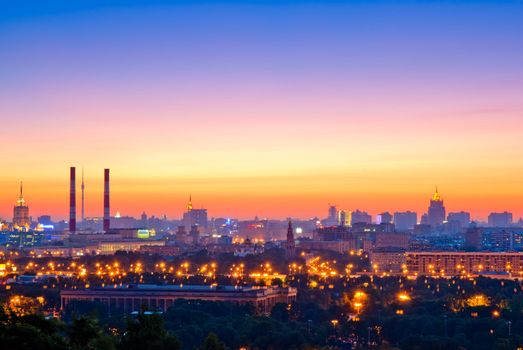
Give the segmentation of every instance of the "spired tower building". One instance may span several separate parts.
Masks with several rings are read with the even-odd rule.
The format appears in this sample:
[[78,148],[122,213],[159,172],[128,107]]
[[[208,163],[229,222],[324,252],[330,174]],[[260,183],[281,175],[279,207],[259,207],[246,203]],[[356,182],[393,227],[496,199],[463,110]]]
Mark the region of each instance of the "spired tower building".
[[182,222],[185,227],[189,228],[195,225],[202,228],[202,229],[206,230],[208,225],[208,221],[207,210],[202,208],[203,209],[194,209],[192,201],[192,195],[190,195],[188,204],[187,205],[187,211],[183,215]]
[[292,223],[289,219],[286,241],[285,246],[285,252],[286,258],[287,260],[292,259],[295,255],[295,243],[293,229]]
[[436,187],[436,190],[430,201],[430,205],[428,211],[428,224],[432,226],[432,227],[436,227],[442,225],[446,217],[446,211],[443,200],[440,196]]
[[30,226],[29,209],[23,197],[23,187],[21,182],[20,187],[20,195],[14,207],[13,214],[13,225],[15,229],[21,230],[23,229],[28,230]]

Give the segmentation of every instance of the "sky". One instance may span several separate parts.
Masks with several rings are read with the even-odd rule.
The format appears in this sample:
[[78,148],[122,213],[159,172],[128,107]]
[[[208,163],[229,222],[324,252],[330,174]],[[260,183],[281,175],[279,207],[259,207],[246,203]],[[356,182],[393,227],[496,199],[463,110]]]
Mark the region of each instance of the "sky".
[[47,214],[64,219],[68,212],[68,166],[85,167],[86,216],[102,216],[103,168],[111,168],[112,214],[137,215],[145,211],[150,215],[181,216],[190,193],[195,206],[208,208],[210,217],[325,217],[329,202],[347,210],[363,209],[373,213],[402,210],[426,211],[433,190],[437,185],[449,211],[469,210],[475,219],[483,219],[492,211],[511,210],[518,219],[523,213],[523,1],[166,1],[117,0],[39,1],[2,1],[0,16],[0,217],[10,219],[21,181],[32,216]]

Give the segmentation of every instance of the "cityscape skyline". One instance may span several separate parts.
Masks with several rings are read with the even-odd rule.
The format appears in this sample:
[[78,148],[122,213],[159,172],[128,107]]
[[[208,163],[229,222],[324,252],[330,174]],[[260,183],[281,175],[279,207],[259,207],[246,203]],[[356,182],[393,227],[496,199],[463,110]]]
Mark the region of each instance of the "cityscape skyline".
[[[226,217],[240,219],[251,219],[255,217],[274,219],[286,219],[292,217],[299,219],[305,219],[331,217],[331,208],[336,207],[338,211],[337,215],[341,212],[345,213],[356,212],[360,210],[371,215],[373,222],[379,222],[378,218],[382,213],[409,212],[415,212],[418,216],[418,222],[422,222],[422,216],[426,214],[430,224],[431,211],[435,202],[443,206],[443,212],[437,215],[436,222],[431,222],[431,225],[436,225],[446,220],[448,213],[450,215],[462,212],[467,212],[470,216],[471,221],[486,223],[490,214],[508,212],[514,216],[514,223],[521,218],[517,213],[513,214],[510,210],[504,209],[486,211],[485,217],[481,217],[477,215],[468,208],[456,208],[453,206],[448,206],[444,201],[444,197],[439,192],[438,186],[436,186],[435,191],[427,201],[430,203],[429,208],[421,206],[417,209],[412,207],[398,209],[394,208],[387,208],[375,211],[371,211],[364,207],[349,207],[332,202],[323,205],[323,210],[319,210],[316,215],[303,216],[297,215],[287,215],[282,212],[278,212],[271,216],[256,214],[248,216],[235,215],[235,208],[232,212],[219,215],[212,215],[209,217]],[[153,212],[144,207],[135,212],[131,211],[125,211],[118,207],[112,206],[108,214],[112,217],[119,215],[128,216],[136,218],[140,217],[144,213],[154,216],[165,216],[171,219],[181,218],[188,206],[193,207],[192,197],[192,191],[188,195],[189,200],[184,202],[184,206],[173,205],[181,208],[176,210]],[[85,186],[84,169],[82,166],[82,180],[80,184],[81,196],[80,208],[83,218],[103,217],[106,209],[94,208],[88,208],[84,203],[84,194]],[[37,205],[31,205],[32,210],[30,215],[33,219],[42,215],[50,215],[54,218],[60,220],[67,220],[68,217],[67,212],[54,212],[49,210],[42,212],[38,212],[34,213],[33,208],[41,208]],[[22,196],[22,186],[23,182],[19,182],[19,194],[15,202],[15,206],[19,206],[21,199],[28,206],[25,196]],[[97,203],[98,206],[105,205],[105,194],[101,200],[93,198],[89,203]],[[13,206],[10,206],[11,212],[4,214],[0,211],[0,219],[8,220],[12,213]],[[71,184],[67,189],[69,196],[73,188],[77,191],[76,185]],[[105,193],[103,189],[93,191],[99,196]],[[195,205],[195,209],[206,208],[203,202],[199,205]],[[210,206],[211,215],[214,209]],[[114,201],[121,204],[121,200]],[[84,215],[85,211],[90,215]],[[84,220],[76,220],[81,223]],[[74,213],[79,210],[75,208]],[[173,199],[174,204],[177,199]],[[104,182],[101,187],[104,188]]]
[[23,350],[322,350],[493,350],[523,349],[523,0],[486,1],[388,0],[25,0],[1,2],[0,11],[0,129],[3,154],[0,171],[0,348]]

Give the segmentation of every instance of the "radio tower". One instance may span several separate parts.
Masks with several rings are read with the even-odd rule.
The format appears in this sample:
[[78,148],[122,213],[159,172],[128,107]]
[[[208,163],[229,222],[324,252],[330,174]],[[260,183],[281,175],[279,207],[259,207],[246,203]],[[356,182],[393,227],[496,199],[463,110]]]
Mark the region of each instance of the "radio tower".
[[83,230],[84,227],[85,212],[84,199],[85,201],[84,192],[85,188],[84,181],[84,169],[82,166],[82,182],[81,187],[82,195],[81,193],[82,207],[82,211],[81,216],[82,222],[81,226]]

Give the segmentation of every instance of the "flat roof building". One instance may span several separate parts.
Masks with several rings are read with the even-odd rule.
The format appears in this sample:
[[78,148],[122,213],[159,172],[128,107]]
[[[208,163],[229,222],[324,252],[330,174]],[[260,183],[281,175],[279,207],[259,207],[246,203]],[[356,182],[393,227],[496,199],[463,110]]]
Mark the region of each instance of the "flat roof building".
[[398,274],[402,273],[405,267],[405,250],[401,248],[397,247],[389,247],[387,248],[378,248],[371,251],[369,255],[372,270],[376,273],[385,273]]
[[406,252],[406,262],[408,274],[427,275],[443,275],[448,276],[469,275],[507,274],[515,278],[519,278],[523,277],[523,253],[509,252]]
[[204,285],[167,285],[131,284],[121,286],[86,289],[67,289],[61,290],[61,308],[65,308],[70,302],[79,300],[104,303],[113,310],[120,310],[126,313],[138,311],[144,306],[150,309],[165,311],[179,299],[237,303],[241,305],[250,303],[255,307],[255,311],[260,314],[268,314],[274,305],[281,303],[289,304],[296,301],[297,289],[289,287],[285,288],[272,286],[268,287],[257,287],[251,286],[247,287]]

